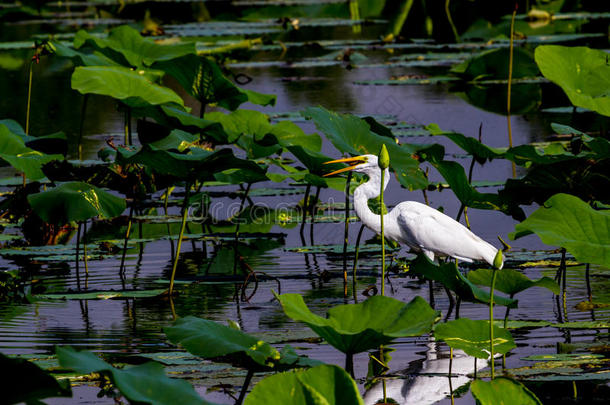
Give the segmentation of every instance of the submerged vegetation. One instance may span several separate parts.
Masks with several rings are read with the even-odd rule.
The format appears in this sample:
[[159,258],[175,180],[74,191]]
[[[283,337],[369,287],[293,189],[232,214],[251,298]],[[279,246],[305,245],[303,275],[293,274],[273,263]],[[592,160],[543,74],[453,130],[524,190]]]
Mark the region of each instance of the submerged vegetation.
[[[50,358],[48,348],[7,344],[0,360],[11,375],[5,382],[8,403],[32,403],[51,397],[69,397],[86,382],[100,387],[93,395],[136,403],[334,404],[433,403],[466,395],[480,404],[495,404],[506,398],[521,404],[568,401],[604,402],[609,372],[607,335],[609,298],[603,289],[610,262],[610,136],[610,68],[607,51],[609,14],[587,1],[501,2],[492,10],[482,2],[446,2],[444,8],[425,1],[293,1],[183,2],[90,0],[86,2],[22,1],[0,5],[0,20],[16,32],[0,29],[0,67],[25,74],[22,89],[1,78],[3,100],[0,104],[1,222],[0,317],[9,324],[34,305],[77,307],[92,336],[89,304],[103,313],[118,301],[129,304],[122,315],[135,339],[119,339],[119,348],[82,342],[60,328],[50,327],[44,338],[58,344]],[[338,156],[379,155],[381,196],[368,202],[372,212],[385,213],[397,198],[383,192],[386,167],[405,192],[422,197],[425,203],[448,214],[452,198],[457,202],[456,218],[470,228],[480,214],[487,221],[486,240],[497,235],[502,246],[492,264],[468,263],[407,252],[385,238],[383,214],[380,234],[365,242],[349,197],[365,177],[350,171],[347,177],[325,177],[344,168]],[[433,123],[407,122],[394,96],[388,96],[377,110],[358,113],[344,92],[345,72],[356,72],[353,87],[428,86],[451,93],[475,108],[505,117],[508,137],[479,129],[478,136],[469,136]],[[332,88],[320,98],[293,103],[265,73],[280,72],[281,81],[303,92],[309,86]],[[510,123],[516,114],[536,121],[543,107],[555,120],[531,140]],[[577,267],[586,285],[586,299],[572,307],[590,314],[591,320],[570,319],[568,292]],[[525,358],[518,345],[540,328],[561,329],[565,341],[547,339]],[[426,347],[426,363],[417,371],[397,364],[408,345]],[[541,291],[549,292],[554,315],[528,314],[520,303],[542,302]],[[303,256],[307,267],[285,270],[271,260],[273,254]],[[157,346],[147,347],[150,332],[139,331],[135,305],[153,309],[147,315]],[[447,292],[448,301],[435,302],[434,283]],[[324,77],[324,68],[339,70],[336,84]],[[570,382],[570,392],[556,391],[557,382]],[[367,71],[382,72],[387,78],[364,78]],[[336,35],[328,40],[315,37],[326,29]],[[42,104],[52,99],[65,116]],[[225,304],[236,310],[230,315],[215,310]],[[247,317],[263,307],[266,314],[250,321]],[[273,198],[276,205],[253,202],[259,198]],[[527,245],[549,247],[540,255]],[[480,166],[489,177],[475,181]],[[526,244],[512,249],[503,239]],[[328,355],[326,343],[343,354]]]

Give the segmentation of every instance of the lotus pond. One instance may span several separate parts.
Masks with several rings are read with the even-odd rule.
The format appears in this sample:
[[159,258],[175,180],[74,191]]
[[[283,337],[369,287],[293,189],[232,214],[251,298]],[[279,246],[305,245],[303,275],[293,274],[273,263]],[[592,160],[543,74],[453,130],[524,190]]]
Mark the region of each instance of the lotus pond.
[[[361,0],[231,1],[95,0],[62,2],[26,0],[0,3],[0,320],[0,362],[11,374],[2,379],[3,403],[306,404],[474,404],[605,403],[609,393],[610,265],[610,119],[609,9],[603,2],[581,0],[509,1],[367,1]],[[324,177],[344,165],[324,163],[342,157],[387,154],[392,175],[382,200],[369,200],[369,208],[379,214],[405,200],[416,200],[449,215],[501,250],[494,265],[429,258],[381,237],[362,225],[353,208],[353,190],[368,179],[357,173]]]

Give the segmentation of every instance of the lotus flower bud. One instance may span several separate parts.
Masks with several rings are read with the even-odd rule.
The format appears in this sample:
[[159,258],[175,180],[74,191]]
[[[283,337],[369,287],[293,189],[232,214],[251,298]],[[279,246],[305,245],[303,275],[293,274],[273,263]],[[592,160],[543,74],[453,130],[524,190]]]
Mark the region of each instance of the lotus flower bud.
[[389,154],[385,145],[383,143],[381,149],[379,153],[378,166],[383,170],[387,169],[389,167],[390,161]]

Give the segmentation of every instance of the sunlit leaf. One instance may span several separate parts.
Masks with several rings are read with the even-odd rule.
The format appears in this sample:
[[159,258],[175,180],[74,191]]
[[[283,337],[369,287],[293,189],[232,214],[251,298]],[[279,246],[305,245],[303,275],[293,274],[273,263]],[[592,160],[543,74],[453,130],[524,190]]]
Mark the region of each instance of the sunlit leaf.
[[[512,269],[504,269],[496,272],[495,289],[509,295],[513,295],[532,287],[541,287],[546,288],[556,294],[559,294],[560,287],[554,280],[547,277],[543,277],[537,280],[531,280],[519,271]],[[489,269],[479,269],[468,272],[467,276],[468,280],[475,284],[489,287],[491,284],[493,270]]]
[[151,105],[157,105],[169,103],[175,103],[184,107],[183,99],[172,90],[154,83],[147,78],[144,70],[135,70],[118,66],[93,66],[89,67],[77,67],[72,76],[72,88],[83,94],[96,94],[109,96],[119,100],[131,107],[145,107]]
[[563,89],[573,105],[589,109],[610,117],[610,64],[608,64],[608,52],[584,47],[569,47],[553,45],[544,45],[536,48],[535,59],[543,75]]
[[[471,356],[483,359],[489,359],[490,355],[489,351],[490,347],[490,328],[489,321],[483,320],[473,320],[466,318],[459,319],[436,325],[434,331],[434,336],[437,340],[441,340],[454,349],[462,350]],[[499,353],[504,354],[516,347],[512,336],[508,330],[494,325],[493,328],[494,340],[494,353]]]
[[542,403],[536,396],[536,395],[519,382],[506,377],[499,377],[489,381],[485,381],[478,379],[472,382],[471,387],[471,391],[478,404],[483,405],[502,405],[517,404],[524,405],[542,405]]
[[107,218],[113,218],[120,215],[126,208],[125,200],[96,187],[82,182],[67,182],[47,191],[28,195],[28,201],[36,214],[47,223],[63,224],[75,221],[84,221],[94,217]]
[[508,235],[513,240],[534,233],[539,236],[544,244],[563,247],[581,262],[599,264],[610,268],[610,214],[606,211],[597,211],[577,197],[566,194],[556,194],[547,201],[524,221],[515,226],[515,231]]
[[163,366],[159,363],[151,362],[122,369],[116,368],[102,360],[93,353],[85,351],[77,351],[68,346],[56,348],[57,356],[61,367],[74,370],[79,373],[83,374],[100,373],[106,375],[123,396],[133,403],[156,404],[176,404],[176,398],[180,398],[180,403],[187,404],[212,404],[201,398],[188,381],[166,377]]
[[386,344],[399,337],[416,336],[429,332],[439,315],[439,311],[435,311],[420,297],[415,297],[410,303],[406,304],[391,297],[379,296],[374,296],[359,304],[349,304],[336,306],[329,309],[327,319],[311,313],[300,294],[285,294],[277,296],[287,316],[298,321],[304,322],[321,337],[334,347],[345,353],[359,353]]
[[364,404],[356,384],[346,371],[336,365],[321,365],[307,370],[300,370],[276,374],[268,377],[259,382],[245,400],[245,405],[266,405],[272,403],[298,405],[334,405],[347,404],[360,405]]

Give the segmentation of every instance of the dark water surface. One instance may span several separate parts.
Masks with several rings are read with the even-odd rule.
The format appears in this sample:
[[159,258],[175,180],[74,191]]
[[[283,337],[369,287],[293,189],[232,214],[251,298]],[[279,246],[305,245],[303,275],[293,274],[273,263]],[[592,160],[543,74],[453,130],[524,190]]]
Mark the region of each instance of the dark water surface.
[[[355,81],[383,79],[399,75],[437,72],[439,68],[367,68],[348,70],[340,66],[295,69],[279,68],[236,68],[234,73],[245,73],[253,79],[245,88],[278,95],[277,105],[259,109],[271,115],[321,105],[332,110],[357,114],[390,115],[393,121],[415,124],[437,123],[441,128],[476,137],[482,123],[482,141],[491,146],[508,146],[506,116],[480,110],[458,96],[448,84],[412,86],[358,86]],[[119,299],[38,301],[30,304],[0,306],[0,349],[3,353],[41,356],[54,353],[54,345],[68,345],[97,352],[129,354],[151,353],[177,350],[166,339],[162,329],[173,321],[172,307],[167,299]],[[342,243],[344,225],[340,223],[319,223],[305,228],[304,244],[297,226],[290,228],[275,226],[270,231],[284,234],[285,244],[267,251],[254,251],[248,260],[255,270],[281,278],[281,293],[293,292],[302,294],[310,308],[321,315],[332,305],[343,303],[342,258],[336,254],[290,252],[285,248]],[[169,240],[157,240],[131,246],[127,255],[125,278],[118,277],[120,255],[89,262],[89,275],[85,276],[82,266],[77,280],[74,261],[68,257],[47,263],[34,264],[5,257],[0,260],[0,268],[7,269],[23,266],[51,292],[163,288],[171,270],[171,249]],[[308,328],[287,318],[271,293],[279,288],[275,280],[260,281],[256,294],[247,302],[236,303],[232,298],[236,288],[232,282],[197,283],[186,286],[172,302],[177,316],[194,315],[218,321],[236,320],[245,332],[257,334],[272,342],[314,336]],[[70,69],[65,63],[45,61],[35,68],[32,111],[32,133],[48,133],[61,129],[75,140],[80,116],[81,96],[69,89]],[[533,288],[518,295],[519,308],[510,312],[510,319],[557,321],[610,321],[610,311],[603,309],[587,312],[577,311],[574,305],[588,298],[583,265],[568,267],[566,315],[560,309],[561,303],[548,290]],[[513,333],[518,347],[507,356],[506,363],[509,368],[532,364],[520,359],[532,354],[556,353],[556,343],[595,342],[599,337],[599,330],[519,329]],[[109,136],[122,140],[123,118],[110,99],[92,96],[86,118],[85,158],[94,158]],[[544,141],[552,133],[549,124],[556,121],[577,126],[588,120],[582,116],[534,112],[512,117],[513,145]],[[14,118],[23,123],[26,89],[24,69],[3,72],[0,78],[0,117]],[[394,345],[391,373],[417,368],[436,345],[428,336],[400,339]],[[473,232],[496,245],[496,234],[506,239],[516,222],[500,212],[470,209],[468,213]],[[186,241],[183,245],[180,271],[183,276],[201,274],[213,254],[213,243],[206,243],[207,255],[201,251],[202,241]],[[389,295],[407,302],[416,296],[429,297],[428,283],[402,277],[393,277]],[[512,176],[511,165],[505,161],[495,161],[475,168],[473,180],[502,181]],[[343,365],[343,355],[328,345],[304,343],[292,343],[302,353],[322,361]],[[444,212],[453,217],[458,213],[459,201],[449,190],[428,193],[430,206],[444,208]],[[408,199],[424,202],[422,191],[408,192],[393,179],[385,196],[389,206]],[[379,256],[367,255],[359,267],[362,277],[358,285],[359,292],[376,281],[373,276],[379,268]],[[254,203],[274,208],[282,204],[297,205],[303,194],[253,198]],[[592,267],[592,286],[594,299],[605,298],[608,280],[602,270]],[[489,310],[486,305],[462,303],[459,316],[486,320]],[[514,251],[548,249],[533,235],[514,242]],[[95,390],[76,388],[72,403],[112,402],[94,397]],[[408,137],[403,142],[444,144],[449,154],[461,152],[443,138]],[[449,304],[442,286],[436,284],[433,291],[436,308],[446,314]],[[556,267],[532,267],[523,271],[531,279],[555,275]],[[367,372],[367,353],[355,356],[355,377],[362,379]],[[344,193],[333,190],[322,190],[321,202],[344,202]],[[233,200],[219,198],[213,202],[221,216],[227,217]],[[200,389],[219,382],[204,375],[196,381]],[[332,157],[340,157],[332,145],[324,139],[323,152]],[[367,53],[372,60],[384,61],[388,56],[384,50]],[[343,28],[321,31],[323,38],[339,37]],[[354,243],[360,223],[351,223],[349,240]],[[542,100],[549,106],[568,105],[558,96],[553,100]],[[210,400],[232,402],[222,394],[205,394]],[[306,133],[316,132],[313,124],[303,121],[302,126]],[[239,385],[243,374],[233,371],[231,382]],[[467,168],[470,158],[460,155],[454,158]],[[473,403],[470,393],[456,403]],[[181,93],[197,112],[199,107],[186,95]],[[431,169],[431,180],[440,181],[440,177]],[[256,187],[289,187],[270,183]],[[496,318],[503,316],[504,308],[497,307]],[[367,230],[362,240],[372,238],[372,233]],[[13,173],[3,168],[3,178]],[[439,344],[437,350],[447,350],[446,346]],[[24,51],[14,51],[15,55],[25,55]],[[404,248],[398,255],[408,255]],[[322,277],[328,271],[333,277]],[[260,59],[270,55],[254,55]],[[433,392],[434,383],[427,386]],[[136,225],[133,236],[138,237]]]

